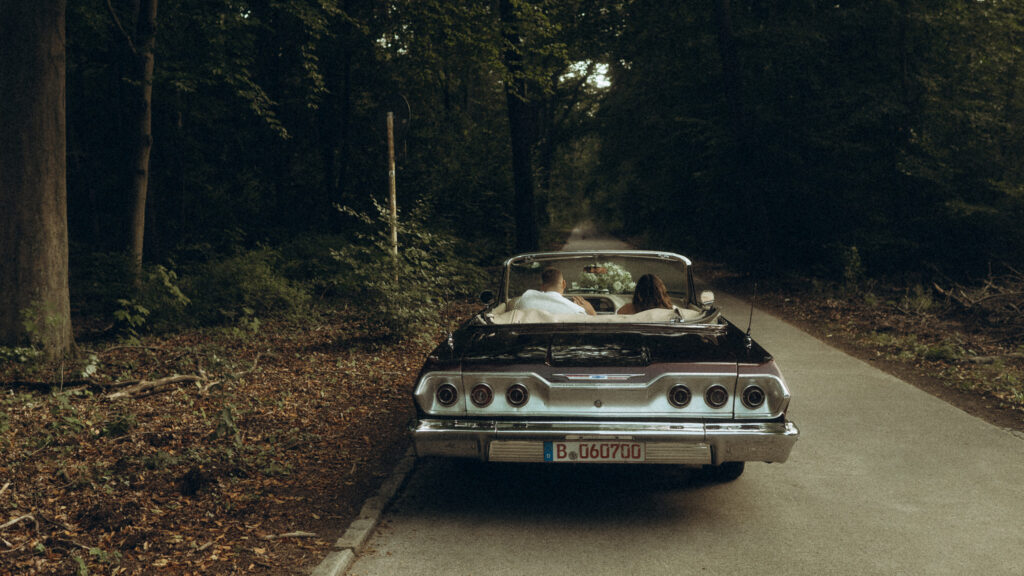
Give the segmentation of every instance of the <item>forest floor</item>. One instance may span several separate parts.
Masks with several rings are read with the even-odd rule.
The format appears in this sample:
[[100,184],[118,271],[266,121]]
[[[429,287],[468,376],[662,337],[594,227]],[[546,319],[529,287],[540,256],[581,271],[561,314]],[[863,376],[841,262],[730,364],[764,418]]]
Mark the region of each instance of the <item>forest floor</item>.
[[[713,288],[755,300],[756,306],[812,334],[823,341],[1001,428],[1024,431],[1024,322],[1017,308],[1022,295],[1021,276],[1015,273],[999,282],[989,281],[971,289],[954,284],[925,286],[870,282],[852,289],[803,278],[790,278],[767,289],[755,290],[752,282],[722,266],[702,266],[702,271]],[[745,329],[747,318],[731,319]],[[756,315],[753,328],[756,337]]]
[[[90,348],[88,330],[79,335],[87,360],[80,366],[37,366],[10,361],[0,366],[0,575],[67,574],[306,574],[319,563],[408,446],[407,426],[414,412],[409,394],[424,357],[441,336],[397,344],[374,343],[354,312],[330,311],[303,322],[266,321],[257,331],[217,329],[146,338],[130,345],[107,343]],[[873,287],[871,297],[808,284],[758,293],[757,305],[870,362],[1000,426],[1024,431],[1024,362],[1019,337],[992,328],[987,319],[961,313],[907,289]],[[713,288],[742,294],[745,281],[719,267],[709,275]],[[452,316],[453,326],[474,308],[467,304]]]
[[[109,344],[85,352],[92,375],[83,380],[82,367],[0,364],[0,575],[67,574],[308,574],[330,551],[333,544],[408,447],[408,425],[413,414],[410,391],[424,359],[442,333],[414,342],[387,345],[373,342],[353,312],[332,311],[306,322],[265,321],[256,333],[231,328],[145,338],[131,345]],[[79,334],[80,347],[89,348],[88,334]]]

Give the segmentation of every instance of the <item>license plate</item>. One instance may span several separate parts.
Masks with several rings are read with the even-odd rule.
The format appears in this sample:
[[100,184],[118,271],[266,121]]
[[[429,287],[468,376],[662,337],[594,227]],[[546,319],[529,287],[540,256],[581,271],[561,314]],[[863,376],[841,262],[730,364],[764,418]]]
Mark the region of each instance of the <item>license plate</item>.
[[545,441],[544,446],[544,461],[549,462],[645,462],[645,443],[624,441]]

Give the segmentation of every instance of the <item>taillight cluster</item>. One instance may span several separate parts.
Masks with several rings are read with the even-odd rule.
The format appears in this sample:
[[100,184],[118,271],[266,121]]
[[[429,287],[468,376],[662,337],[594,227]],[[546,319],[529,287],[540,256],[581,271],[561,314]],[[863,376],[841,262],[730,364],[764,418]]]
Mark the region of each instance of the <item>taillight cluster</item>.
[[[725,387],[719,384],[714,384],[706,389],[704,395],[705,404],[713,408],[721,408],[729,402],[729,392]],[[766,393],[760,386],[753,384],[746,387],[743,391],[741,397],[744,406],[750,409],[755,409],[763,405],[766,399]],[[685,385],[680,384],[672,387],[668,392],[668,401],[674,408],[683,408],[689,405],[692,398],[692,394],[689,388]]]
[[[757,409],[766,402],[766,394],[763,388],[755,383],[745,387],[741,395],[742,404],[749,409]],[[705,404],[713,408],[720,408],[726,405],[729,400],[728,390],[720,384],[714,384],[706,389],[704,395]],[[671,388],[668,392],[668,401],[674,408],[683,408],[689,405],[692,398],[692,393],[686,385],[679,384]]]
[[[485,408],[493,402],[494,392],[488,384],[480,383],[473,386],[469,393],[469,401],[478,408]],[[505,393],[506,402],[512,407],[518,408],[527,404],[530,398],[530,394],[528,388],[522,384],[517,383],[508,387]],[[435,396],[438,404],[445,407],[453,406],[458,400],[458,391],[456,387],[448,382],[436,387]]]

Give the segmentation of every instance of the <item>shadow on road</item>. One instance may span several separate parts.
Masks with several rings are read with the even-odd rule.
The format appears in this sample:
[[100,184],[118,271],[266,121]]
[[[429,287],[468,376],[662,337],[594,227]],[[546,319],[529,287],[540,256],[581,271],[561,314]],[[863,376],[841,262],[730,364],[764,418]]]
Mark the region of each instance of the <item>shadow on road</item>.
[[420,461],[411,482],[416,485],[396,505],[396,513],[415,515],[467,515],[471,517],[512,517],[537,520],[552,519],[586,522],[619,522],[633,518],[649,522],[661,519],[674,522],[687,515],[686,503],[691,498],[679,498],[680,494],[692,493],[697,501],[700,493],[719,488],[719,484],[708,481],[700,471],[671,466],[508,464],[438,459]]

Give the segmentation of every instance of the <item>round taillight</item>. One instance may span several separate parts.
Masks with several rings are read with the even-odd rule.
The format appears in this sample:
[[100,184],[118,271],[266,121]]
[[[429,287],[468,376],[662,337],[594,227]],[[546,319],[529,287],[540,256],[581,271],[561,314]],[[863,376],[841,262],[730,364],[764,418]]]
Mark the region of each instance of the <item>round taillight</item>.
[[759,385],[750,385],[743,390],[742,397],[742,401],[745,406],[750,409],[755,409],[761,406],[765,402],[766,396],[764,391]]
[[529,399],[529,393],[526,387],[520,384],[511,385],[506,392],[506,399],[511,406],[516,407],[520,407],[526,404]]
[[717,384],[708,388],[705,394],[705,399],[708,405],[715,408],[719,408],[725,405],[728,400],[728,391],[722,386]]
[[668,395],[668,400],[671,405],[677,408],[682,408],[688,405],[692,396],[690,390],[684,385],[677,385],[670,389]]
[[458,391],[452,384],[446,383],[438,387],[436,393],[436,398],[439,404],[448,407],[454,405],[458,399]]
[[470,394],[470,399],[475,406],[482,408],[490,405],[493,399],[493,390],[486,384],[481,383],[472,388]]

